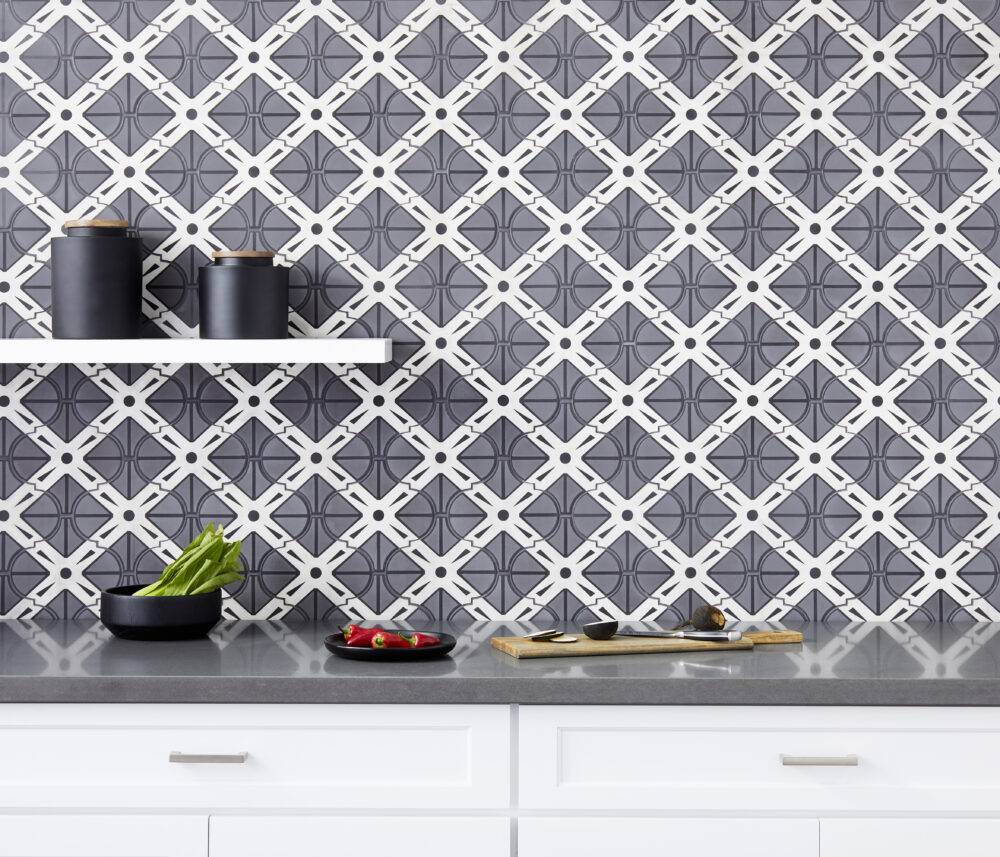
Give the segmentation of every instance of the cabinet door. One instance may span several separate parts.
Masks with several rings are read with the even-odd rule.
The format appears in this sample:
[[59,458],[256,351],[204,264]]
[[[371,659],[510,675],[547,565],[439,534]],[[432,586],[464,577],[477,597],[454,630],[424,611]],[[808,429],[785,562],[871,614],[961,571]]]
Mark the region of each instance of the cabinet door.
[[8,816],[0,816],[0,857],[207,857],[208,833],[208,818],[189,816],[84,816],[58,815]]
[[521,818],[518,822],[518,857],[605,857],[609,855],[640,854],[658,857],[680,854],[697,854],[712,850],[712,843],[727,843],[721,850],[745,857],[818,857],[818,822],[814,819],[659,818]]
[[921,818],[865,819],[838,818],[820,820],[820,857],[856,857],[863,854],[895,853],[911,857],[941,857],[946,854],[975,853],[981,851],[986,844],[1000,840],[1000,819],[935,819]]
[[247,816],[230,816],[210,818],[210,857],[329,857],[335,855],[370,853],[375,855],[400,854],[432,855],[439,857],[510,857],[510,820],[500,817],[435,817],[393,816],[387,817]]

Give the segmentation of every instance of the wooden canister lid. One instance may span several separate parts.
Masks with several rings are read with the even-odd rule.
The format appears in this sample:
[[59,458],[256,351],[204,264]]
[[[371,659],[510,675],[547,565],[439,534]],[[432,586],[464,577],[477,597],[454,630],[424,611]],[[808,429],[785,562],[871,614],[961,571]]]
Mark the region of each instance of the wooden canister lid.
[[76,228],[112,228],[119,229],[128,228],[129,224],[127,220],[92,219],[69,220],[63,224],[63,229]]
[[212,259],[233,258],[274,258],[276,254],[272,251],[248,250],[221,250],[212,252]]

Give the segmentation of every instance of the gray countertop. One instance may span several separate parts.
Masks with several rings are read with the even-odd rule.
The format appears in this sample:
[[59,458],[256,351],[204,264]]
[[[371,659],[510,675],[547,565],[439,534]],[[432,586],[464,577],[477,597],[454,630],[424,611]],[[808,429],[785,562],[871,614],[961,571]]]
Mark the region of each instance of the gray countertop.
[[335,629],[318,625],[236,621],[218,625],[208,639],[178,643],[145,643],[116,640],[97,621],[36,623],[9,620],[0,622],[0,702],[457,703],[588,704],[991,705],[1000,705],[1000,623],[919,626],[864,623],[839,626],[800,625],[805,643],[742,651],[555,659],[515,660],[490,648],[488,640],[494,634],[524,633],[533,626],[513,623],[478,623],[452,630],[460,639],[451,658],[414,664],[373,664],[343,660],[326,653],[323,637]]

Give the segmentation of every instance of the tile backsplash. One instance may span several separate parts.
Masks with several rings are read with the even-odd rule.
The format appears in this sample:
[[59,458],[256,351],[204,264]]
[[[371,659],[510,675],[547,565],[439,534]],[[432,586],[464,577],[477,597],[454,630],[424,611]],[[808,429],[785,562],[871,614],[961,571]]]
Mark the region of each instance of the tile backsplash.
[[230,617],[571,619],[582,613],[667,621],[708,600],[743,618],[1000,619],[1000,6],[993,0],[161,0],[4,0],[0,7],[0,319],[4,337],[50,336],[48,243],[65,219],[113,212],[130,220],[144,236],[147,336],[197,336],[197,271],[214,248],[272,248],[292,270],[292,335],[394,338],[394,362],[386,366],[7,366],[0,376],[0,615],[71,617],[93,609],[100,587],[150,578],[205,522],[218,521],[243,540],[247,579],[226,601]]

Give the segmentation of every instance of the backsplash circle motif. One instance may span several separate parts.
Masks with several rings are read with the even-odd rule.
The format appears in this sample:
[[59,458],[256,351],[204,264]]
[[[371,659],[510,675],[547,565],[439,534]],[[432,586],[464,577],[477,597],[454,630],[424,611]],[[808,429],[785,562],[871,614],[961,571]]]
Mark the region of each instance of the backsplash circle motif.
[[245,541],[248,579],[225,603],[232,617],[535,618],[546,624],[583,614],[665,620],[706,599],[741,617],[998,619],[1000,283],[1000,14],[989,4],[921,2],[618,2],[614,0],[253,0],[80,2],[18,0],[0,5],[0,322],[5,337],[50,336],[48,244],[62,220],[114,213],[143,231],[148,336],[196,336],[197,270],[217,247],[270,247],[290,266],[293,335],[393,337],[395,362],[387,366],[6,366],[0,374],[0,613],[21,618],[94,610],[98,588],[152,577],[166,558],[211,520]]

